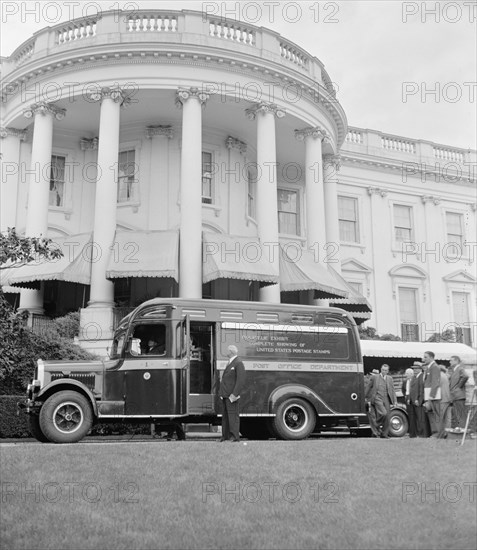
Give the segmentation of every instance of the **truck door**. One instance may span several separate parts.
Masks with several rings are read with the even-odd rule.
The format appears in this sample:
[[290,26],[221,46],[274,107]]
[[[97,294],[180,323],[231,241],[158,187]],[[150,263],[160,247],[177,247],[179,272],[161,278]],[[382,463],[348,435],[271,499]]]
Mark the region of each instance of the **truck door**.
[[157,416],[161,417],[178,416],[187,414],[188,379],[187,373],[188,369],[188,318],[178,323],[175,319],[165,319],[160,322],[140,322],[136,324],[130,336],[125,359],[121,369],[125,371],[125,415],[130,416]]

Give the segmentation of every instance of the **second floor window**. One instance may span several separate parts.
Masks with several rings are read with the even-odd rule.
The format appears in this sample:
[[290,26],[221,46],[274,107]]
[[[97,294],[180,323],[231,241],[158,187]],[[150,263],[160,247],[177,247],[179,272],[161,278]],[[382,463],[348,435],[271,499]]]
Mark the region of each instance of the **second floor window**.
[[412,209],[410,206],[400,205],[394,205],[394,211],[393,209],[394,219],[394,236],[396,242],[409,242],[413,240],[412,215]]
[[60,207],[64,206],[65,169],[66,157],[52,154],[51,161],[49,196],[49,206]]
[[461,213],[446,212],[446,221],[447,243],[455,243],[460,246],[462,246],[464,241],[463,230],[463,217]]
[[298,191],[278,189],[278,212],[279,232],[283,234],[296,235],[300,234],[299,227],[300,229],[299,210],[299,198]]
[[212,153],[208,152],[202,152],[202,203],[207,204],[213,204],[213,189],[212,166]]
[[339,196],[338,198],[339,220],[339,225],[340,241],[347,242],[359,242],[358,223],[358,203],[356,198]]
[[118,194],[117,201],[118,203],[129,202],[134,199],[135,186],[137,179],[135,157],[135,150],[129,150],[127,151],[123,151],[119,153],[118,162]]

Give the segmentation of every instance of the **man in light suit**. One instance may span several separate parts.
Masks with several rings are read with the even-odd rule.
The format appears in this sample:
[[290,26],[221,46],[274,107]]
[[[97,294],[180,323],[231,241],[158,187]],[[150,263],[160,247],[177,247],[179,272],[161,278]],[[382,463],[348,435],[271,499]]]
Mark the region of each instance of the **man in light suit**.
[[466,414],[465,403],[465,386],[468,379],[469,378],[463,366],[462,366],[460,357],[456,356],[452,356],[450,359],[450,390],[453,407],[453,426],[457,432],[462,432],[465,425]]
[[375,410],[378,427],[382,425],[380,436],[382,438],[389,439],[389,416],[391,405],[397,405],[397,399],[394,388],[393,380],[391,376],[389,376],[389,366],[385,363],[381,368],[381,373],[373,377],[372,387],[370,391],[370,401]]
[[437,437],[441,422],[441,371],[439,365],[434,361],[435,355],[432,351],[425,351],[423,358],[423,363],[426,368],[426,373],[424,381],[424,390],[425,406],[429,419],[432,435]]
[[[424,375],[421,362],[415,361],[413,365],[414,376],[411,380],[410,395],[410,402],[412,405],[412,415],[414,416],[416,435],[419,437],[430,437],[430,428],[427,416],[423,407],[424,403]],[[413,437],[411,427],[412,421],[410,417],[410,424],[409,433],[410,437]]]
[[227,354],[229,361],[225,369],[220,383],[219,394],[223,404],[222,423],[222,435],[221,442],[227,441],[240,442],[240,427],[239,404],[240,395],[245,381],[245,369],[243,363],[238,357],[238,350],[236,346],[229,345]]

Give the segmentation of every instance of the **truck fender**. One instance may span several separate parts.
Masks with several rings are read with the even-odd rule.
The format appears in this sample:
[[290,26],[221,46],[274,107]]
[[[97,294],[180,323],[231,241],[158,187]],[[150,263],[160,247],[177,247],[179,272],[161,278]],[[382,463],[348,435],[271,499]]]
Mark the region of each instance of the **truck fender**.
[[48,397],[52,394],[58,391],[71,389],[76,391],[81,390],[81,393],[84,393],[89,400],[93,409],[94,416],[97,416],[98,414],[97,402],[93,394],[90,389],[81,382],[74,379],[65,378],[61,379],[57,379],[46,386],[37,394],[36,399],[40,399],[43,395]]
[[336,414],[336,412],[316,393],[308,387],[300,384],[287,384],[277,387],[271,394],[269,398],[269,412],[275,414],[279,403],[285,399],[292,397],[300,397],[310,402],[313,406],[317,414],[323,413],[332,414]]

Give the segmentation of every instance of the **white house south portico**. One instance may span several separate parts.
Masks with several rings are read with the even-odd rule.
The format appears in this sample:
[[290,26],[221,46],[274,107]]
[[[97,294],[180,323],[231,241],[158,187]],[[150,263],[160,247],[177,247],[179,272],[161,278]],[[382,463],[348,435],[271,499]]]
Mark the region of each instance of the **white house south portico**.
[[[410,174],[405,185],[394,166],[448,149],[421,142],[411,150],[399,137],[376,136],[373,132],[348,128],[346,117],[321,62],[281,36],[266,29],[188,11],[149,10],[118,17],[113,11],[43,29],[2,62],[3,89],[2,118],[2,231],[11,226],[29,236],[47,235],[60,243],[68,263],[18,269],[2,283],[21,289],[20,307],[31,312],[57,315],[80,307],[83,345],[101,351],[106,347],[118,316],[147,298],[172,296],[305,303],[327,300],[351,311],[358,322],[379,320],[378,330],[397,333],[401,325],[455,321],[459,300],[468,300],[459,314],[462,323],[475,312],[475,277],[459,278],[454,272],[466,272],[465,261],[433,270],[414,255],[409,261],[422,271],[392,271],[399,263],[395,245],[418,236],[418,212],[415,197],[439,193],[455,237],[464,240],[475,226],[475,211],[470,206],[470,182],[463,177],[450,186],[420,182],[420,173]],[[418,306],[424,284],[448,288],[449,301],[433,309]],[[374,233],[369,211],[384,215],[376,201],[389,200],[391,227]],[[393,315],[380,314],[377,295],[392,306]],[[368,193],[369,188],[384,188],[388,198]],[[462,161],[476,157],[474,152],[463,152]],[[385,268],[381,283],[374,277]],[[429,221],[435,212],[427,205]]]

